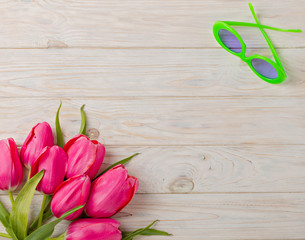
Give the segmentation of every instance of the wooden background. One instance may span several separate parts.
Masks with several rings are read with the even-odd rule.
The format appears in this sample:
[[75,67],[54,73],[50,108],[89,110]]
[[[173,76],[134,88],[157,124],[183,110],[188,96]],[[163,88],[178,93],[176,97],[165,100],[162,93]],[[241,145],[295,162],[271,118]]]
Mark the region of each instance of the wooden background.
[[[107,145],[106,165],[137,152],[142,152],[128,166],[130,173],[140,179],[140,188],[132,203],[116,217],[122,224],[122,230],[133,230],[147,224],[156,219],[162,220],[156,227],[174,234],[173,237],[137,237],[141,239],[209,240],[214,239],[305,239],[305,38],[303,34],[267,31],[277,49],[289,77],[282,85],[271,85],[257,78],[244,62],[220,48],[212,35],[212,25],[216,20],[254,21],[245,0],[88,0],[84,1],[44,0],[7,0],[0,2],[0,108],[1,138],[14,137],[20,146],[33,125],[40,121],[49,121],[54,127],[54,117],[60,100],[62,100],[61,122],[66,140],[74,136],[78,131],[80,124],[79,107],[85,103],[88,120],[88,133],[90,137],[101,141]],[[305,0],[285,0],[273,1],[253,0],[253,4],[262,23],[276,27],[305,29]],[[248,55],[255,53],[272,56],[258,29],[236,28],[248,44]],[[32,209],[32,216],[36,215],[42,197],[37,193],[34,202],[37,210]],[[2,192],[0,198],[9,208],[9,198]],[[67,221],[57,228],[55,236],[67,226]]]

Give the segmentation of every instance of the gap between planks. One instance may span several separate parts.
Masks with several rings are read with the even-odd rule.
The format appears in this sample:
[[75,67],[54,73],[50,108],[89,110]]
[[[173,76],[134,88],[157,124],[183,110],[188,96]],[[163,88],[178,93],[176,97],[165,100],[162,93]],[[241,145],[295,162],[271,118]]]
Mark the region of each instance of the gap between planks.
[[[218,47],[182,47],[184,46],[178,47],[169,47],[171,46],[165,47],[147,47],[143,46],[143,47],[139,46],[135,47],[96,47],[84,46],[80,47],[76,46],[75,47],[71,46],[73,47],[19,47],[21,48],[15,47],[17,48],[9,47],[0,47],[0,50],[33,50],[64,49],[68,49],[83,50],[81,49],[87,50],[85,49],[90,50],[90,49],[95,50],[217,50],[222,49],[224,48]],[[273,47],[277,50],[302,49],[305,49],[305,46],[288,47],[286,46],[284,47]],[[247,50],[271,50],[269,49],[271,48],[262,46],[256,47],[250,46],[252,47],[247,47]]]

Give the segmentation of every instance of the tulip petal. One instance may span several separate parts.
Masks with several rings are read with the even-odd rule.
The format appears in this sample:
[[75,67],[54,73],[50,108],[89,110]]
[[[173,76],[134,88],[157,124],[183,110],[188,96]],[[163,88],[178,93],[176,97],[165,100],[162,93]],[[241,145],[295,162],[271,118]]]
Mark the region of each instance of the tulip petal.
[[13,191],[21,184],[23,177],[23,171],[21,163],[19,158],[18,153],[17,147],[15,141],[11,138],[8,139],[0,140],[0,150],[1,154],[0,159],[1,159],[0,178],[0,189],[3,190],[9,191]]
[[104,145],[95,140],[92,140],[94,141],[90,141],[96,146],[96,155],[95,160],[93,164],[90,168],[86,173],[92,180],[96,175],[101,166],[104,159],[105,153],[106,151]]
[[74,144],[74,142],[78,140],[79,138],[84,137],[88,139],[87,137],[81,134],[79,134],[75,136],[68,141],[63,148],[66,152],[68,151],[70,147]]
[[126,206],[130,202],[138,188],[138,179],[133,177],[128,176],[127,170],[125,169],[123,165],[118,165],[110,170],[100,177],[93,181],[91,190],[90,195],[88,199],[85,211],[87,215],[94,218],[98,218],[111,217]]
[[0,189],[3,190],[9,190],[11,187],[12,171],[11,171],[13,164],[13,162],[11,158],[10,148],[7,140],[2,140],[1,139],[0,144],[1,159],[4,159],[1,161],[0,176]]
[[69,141],[64,148],[66,150],[68,157],[68,162],[67,175],[66,173],[67,178],[70,178],[77,175],[84,174],[84,173],[88,174],[96,159],[96,155],[97,153],[95,144],[90,141],[86,136],[82,135],[79,135]]
[[115,220],[111,219],[92,219],[89,218],[85,219],[81,219],[77,220],[70,224],[67,230],[67,234],[66,239],[69,240],[121,240],[122,237],[121,232],[119,229],[120,223]]
[[54,139],[51,127],[50,126],[47,122],[44,122],[37,124],[31,131],[23,145],[20,152],[20,157],[24,165],[29,169],[40,154],[41,150],[46,146],[50,146],[50,147],[54,145]]
[[[54,216],[59,217],[66,211],[76,206],[85,204],[87,201],[90,192],[91,182],[89,177],[85,175],[80,175],[71,178],[62,183],[55,191],[51,203],[51,208]],[[67,220],[71,220],[77,218],[83,212],[83,208],[79,210],[66,218]]]
[[[31,130],[31,131],[27,137],[22,147],[21,146],[20,154],[22,157],[20,158],[25,158],[25,152],[28,144],[34,136],[34,132],[36,128],[40,123],[36,124]],[[25,161],[25,159],[22,159],[23,162],[24,160],[24,164],[26,164]]]
[[137,192],[139,184],[138,179],[134,177],[129,177],[127,181],[127,184],[121,190],[120,194],[121,196],[125,196],[125,198],[120,198],[116,201],[120,202],[119,201],[121,202],[121,207],[117,209],[116,213],[121,211],[125,206],[129,204],[129,203],[132,199],[136,192]]
[[67,156],[65,152],[61,147],[55,145],[51,147],[45,147],[40,155],[37,159],[32,166],[31,171],[31,176],[35,175],[38,172],[43,169],[45,169],[45,173],[44,176],[38,185],[37,190],[42,192],[45,194],[49,195],[53,194],[55,190],[63,181],[66,173],[67,163]]
[[8,190],[13,191],[22,183],[23,177],[23,170],[19,156],[17,148],[15,141],[11,138],[8,139],[11,154],[11,158],[13,159],[13,165],[11,170],[13,176],[11,181],[12,187],[12,188]]
[[38,173],[39,162],[40,162],[41,157],[43,157],[45,153],[46,153],[49,148],[50,147],[44,147],[39,156],[32,165],[31,167],[30,178],[31,178]]

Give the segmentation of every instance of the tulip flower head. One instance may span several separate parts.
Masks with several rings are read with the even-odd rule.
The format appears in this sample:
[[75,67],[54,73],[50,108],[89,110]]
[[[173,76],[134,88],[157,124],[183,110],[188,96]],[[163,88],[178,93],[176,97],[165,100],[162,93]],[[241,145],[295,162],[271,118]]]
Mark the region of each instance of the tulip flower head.
[[86,174],[92,179],[94,178],[102,164],[105,154],[105,148],[102,144],[95,140],[91,140],[87,137],[83,135],[79,134],[66,143],[63,149],[67,152],[68,158],[68,165],[66,177],[70,178],[77,175]]
[[131,200],[136,192],[138,188],[139,183],[137,178],[128,175],[127,171],[123,165],[117,165],[93,181],[90,194],[85,209],[86,214],[91,217],[96,218],[104,218],[112,216],[124,208]]
[[89,218],[85,219],[80,219],[75,221],[70,224],[67,230],[66,236],[66,240],[120,240],[122,239],[122,235],[120,230],[119,229],[120,223],[117,221],[113,219],[92,219]]
[[27,137],[21,149],[20,154],[21,160],[26,167],[30,168],[35,161],[37,159],[41,152],[44,147],[48,146],[50,147],[54,145],[54,139],[51,127],[50,126],[47,122],[42,122],[33,127],[31,131]]
[[51,147],[45,147],[40,154],[37,159],[33,164],[31,168],[31,177],[32,177],[43,169],[45,170],[44,175],[40,182],[37,186],[37,190],[42,192],[45,194],[49,195],[53,194],[55,190],[64,180],[66,172],[67,166],[67,156],[64,150],[58,146],[55,145]]
[[14,191],[21,183],[23,179],[23,171],[21,162],[19,157],[17,148],[14,139],[10,138],[8,139],[0,140],[0,166],[1,164],[0,171],[0,188],[1,190],[10,191]]
[[[170,236],[166,232],[151,228],[157,220],[145,227],[129,232],[121,232],[119,222],[109,218],[120,211],[132,200],[139,186],[138,179],[129,175],[123,164],[128,163],[138,152],[115,163],[105,169],[97,176],[105,155],[105,147],[100,143],[85,136],[87,126],[84,105],[80,108],[81,122],[79,133],[65,144],[60,124],[59,115],[62,103],[60,103],[56,115],[55,121],[57,144],[55,146],[52,130],[49,124],[45,122],[40,123],[33,127],[22,146],[19,157],[15,141],[11,138],[0,141],[0,190],[8,191],[9,198],[12,206],[10,211],[0,202],[0,221],[7,233],[0,233],[0,237],[18,240],[40,240],[44,239],[79,240],[130,240],[139,235],[155,235]],[[31,203],[35,190],[42,192],[43,196],[39,213],[34,221],[29,222]],[[64,219],[74,221],[68,227],[66,231],[56,238],[51,237],[55,226]],[[12,192],[23,182],[23,165],[29,169],[28,179],[15,199]],[[53,217],[57,217],[52,222],[46,221]]]
[[[62,183],[55,191],[51,201],[51,208],[53,215],[59,218],[63,214],[68,211],[78,206],[86,204],[88,197],[90,192],[91,182],[90,178],[86,175],[80,175],[71,178]],[[64,218],[67,220],[72,220],[80,216],[83,212],[83,208]]]

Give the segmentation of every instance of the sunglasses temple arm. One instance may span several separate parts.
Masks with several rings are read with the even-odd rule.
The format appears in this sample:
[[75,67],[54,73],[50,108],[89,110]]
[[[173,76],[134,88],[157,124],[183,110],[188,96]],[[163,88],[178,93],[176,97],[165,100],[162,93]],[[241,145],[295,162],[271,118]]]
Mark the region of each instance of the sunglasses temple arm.
[[253,23],[240,22],[232,21],[222,21],[225,23],[231,26],[237,26],[254,27],[258,27],[260,26],[265,29],[268,29],[276,31],[287,32],[294,32],[299,33],[303,31],[299,29],[285,29],[277,28],[265,25],[261,25],[260,23],[260,25]]
[[253,7],[251,3],[249,3],[249,7],[254,18],[254,19],[263,35],[267,42],[273,55],[275,59],[275,60],[282,69],[284,72],[284,69],[281,62],[275,49],[270,39],[266,33],[261,26],[258,20]]

